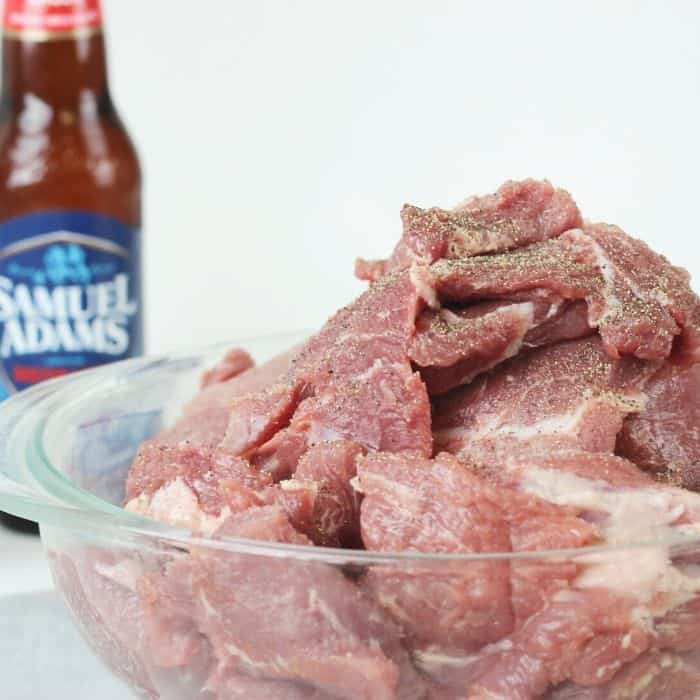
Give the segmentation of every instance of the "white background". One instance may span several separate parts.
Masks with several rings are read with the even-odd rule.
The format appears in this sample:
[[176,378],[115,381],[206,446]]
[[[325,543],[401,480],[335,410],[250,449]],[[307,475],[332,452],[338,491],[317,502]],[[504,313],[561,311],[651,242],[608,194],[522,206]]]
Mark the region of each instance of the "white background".
[[[700,247],[697,219],[700,183],[700,4],[692,2],[503,2],[282,0],[103,0],[108,33],[113,93],[140,151],[146,174],[145,227],[149,351],[160,352],[277,331],[313,327],[363,287],[352,279],[353,257],[387,254],[400,232],[399,211],[402,203],[450,206],[469,194],[493,191],[505,178],[546,177],[573,192],[586,216],[618,223],[700,275]],[[49,578],[37,543],[0,533],[0,555],[4,560],[0,593],[46,587]]]
[[113,92],[140,151],[146,173],[146,266],[149,351],[158,352],[256,334],[316,326],[362,287],[351,278],[354,256],[386,254],[400,233],[399,211],[402,203],[450,206],[469,194],[493,191],[505,178],[546,177],[573,193],[586,217],[617,223],[700,274],[697,215],[700,186],[700,4],[692,2],[525,2],[371,1],[103,0],[107,23]]

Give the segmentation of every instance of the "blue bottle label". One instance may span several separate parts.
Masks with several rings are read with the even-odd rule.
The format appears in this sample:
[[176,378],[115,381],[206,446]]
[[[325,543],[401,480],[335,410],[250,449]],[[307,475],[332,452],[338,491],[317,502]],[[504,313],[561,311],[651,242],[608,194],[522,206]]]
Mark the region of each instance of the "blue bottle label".
[[0,224],[0,399],[43,380],[81,369],[128,358],[142,353],[141,279],[140,274],[140,233],[110,217],[79,211],[50,211],[17,217]]

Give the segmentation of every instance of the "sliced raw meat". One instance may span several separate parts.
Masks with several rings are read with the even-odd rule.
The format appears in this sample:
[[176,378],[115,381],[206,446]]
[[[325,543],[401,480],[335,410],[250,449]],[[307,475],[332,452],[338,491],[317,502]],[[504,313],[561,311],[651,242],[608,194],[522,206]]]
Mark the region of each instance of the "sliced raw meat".
[[[494,487],[446,453],[431,461],[414,455],[371,454],[358,460],[357,488],[364,494],[361,519],[363,541],[370,550],[474,554],[490,552],[531,551],[542,546],[578,547],[594,540],[596,529],[567,510],[530,496]],[[513,570],[507,557],[435,563],[411,562],[375,567],[365,577],[364,586],[406,630],[412,653],[424,672],[439,680],[467,663],[465,655],[502,638],[542,606],[542,593],[565,587],[578,571],[577,565],[551,561],[549,568],[531,564]],[[531,527],[534,520],[542,527],[535,533]]]
[[258,502],[256,494],[272,483],[269,475],[260,473],[242,458],[234,457],[218,449],[192,447],[186,443],[176,446],[159,445],[148,441],[142,445],[132,465],[127,484],[127,510],[162,522],[185,527],[196,532],[212,533],[231,512],[236,512]]
[[532,303],[492,304],[486,303],[456,311],[446,309],[425,311],[417,321],[416,335],[409,350],[409,355],[414,363],[420,367],[421,374],[431,395],[444,393],[457,386],[468,383],[476,376],[517,353],[527,332],[533,325],[534,310]]
[[515,294],[540,290],[544,296],[569,299],[584,299],[590,290],[598,288],[602,283],[598,270],[585,261],[579,261],[572,249],[559,238],[532,245],[506,253],[439,260],[430,267],[431,284],[442,302],[471,302],[485,299],[512,298]]
[[[541,504],[536,497],[529,502],[521,496],[514,501],[520,501],[521,513],[514,513],[509,523],[511,547],[514,552],[542,552],[572,549],[586,545],[592,545],[598,543],[598,533],[595,525],[564,509],[553,508],[544,500]],[[563,557],[522,558],[515,557],[510,562],[511,603],[514,617],[514,629],[520,629],[527,620],[546,607],[558,591],[567,589],[583,568],[574,559]]]
[[[197,601],[196,620],[198,629],[209,639],[218,662],[219,673],[230,673],[264,679],[305,683],[334,697],[350,700],[394,700],[400,682],[422,687],[417,674],[400,680],[400,671],[411,673],[399,640],[400,632],[360,590],[333,567],[309,561],[252,554],[196,551],[192,554],[193,580],[193,598]],[[280,508],[266,507],[249,510],[231,517],[220,530],[219,536],[259,539],[297,544],[308,544],[309,540],[292,529]]]
[[228,351],[222,359],[216,365],[205,372],[202,377],[201,382],[201,388],[226,381],[237,376],[253,367],[255,363],[249,353],[244,350],[236,348]]
[[[94,580],[78,571],[83,598],[104,596],[92,617],[109,627],[100,641],[136,683],[167,695],[163,679],[181,680],[201,700],[273,696],[322,700],[531,700],[591,688],[589,698],[684,696],[684,683],[697,681],[696,656],[700,656],[700,558],[691,544],[700,536],[700,497],[676,485],[700,486],[700,433],[694,429],[700,410],[700,328],[700,302],[689,287],[687,274],[614,226],[583,224],[571,197],[543,182],[508,183],[494,195],[473,199],[450,211],[405,206],[403,237],[389,260],[357,264],[360,275],[373,281],[366,293],[338,313],[294,355],[255,369],[243,351],[232,351],[202,379],[204,388],[173,428],[143,445],[128,483],[129,510],[212,535],[217,543],[169,553],[168,563],[133,571],[118,561],[102,562]],[[329,566],[304,547],[315,545],[372,549],[372,564]],[[273,541],[293,548],[259,546],[239,539]],[[113,626],[106,616],[121,606],[125,613]],[[375,554],[389,551],[404,553],[394,558]]]
[[682,333],[680,353],[695,361],[700,359],[697,350],[700,339],[700,326],[697,322],[700,308],[700,301],[690,288],[688,272],[672,266],[667,259],[651,250],[646,244],[627,235],[617,227],[604,224],[586,225],[582,230],[569,231],[562,239],[575,254],[577,258],[597,268],[603,281],[602,285],[590,291],[587,297],[590,324],[599,328],[607,350],[612,356],[633,354],[640,358],[655,359],[666,357],[670,354],[675,337]]
[[[412,274],[405,272],[383,278],[352,304],[338,312],[317,335],[310,339],[294,359],[286,381],[302,400],[295,408],[283,435],[278,432],[285,427],[281,421],[269,421],[278,414],[277,403],[264,394],[244,396],[232,408],[228,431],[222,445],[236,453],[246,450],[257,441],[261,446],[250,454],[251,461],[276,475],[288,475],[297,466],[292,462],[303,454],[303,448],[322,442],[349,439],[370,450],[417,451],[426,455],[431,454],[430,405],[425,387],[418,374],[413,372],[407,356],[408,345],[414,333],[415,319],[424,304]],[[286,449],[281,459],[276,455],[279,448]],[[264,426],[264,430],[252,430],[250,426]]]
[[[700,626],[700,594],[697,594],[686,602],[672,609],[666,614],[657,618],[654,623],[657,636],[656,645],[660,648],[684,652],[700,649],[700,641],[698,637],[698,630]],[[682,564],[675,563],[682,569]],[[693,548],[697,551],[697,545]]]
[[351,377],[357,381],[365,381],[373,377],[381,379],[377,364],[405,364],[408,346],[414,334],[415,320],[425,304],[417,283],[410,271],[389,276],[372,286],[355,301],[335,314],[324,326],[319,333],[311,338],[293,360],[292,375],[316,388],[326,388],[342,381],[349,381]]
[[127,482],[127,501],[144,494],[150,497],[167,484],[180,478],[197,496],[204,511],[217,516],[221,512],[222,498],[220,490],[229,480],[253,490],[259,490],[271,483],[270,477],[255,470],[244,459],[233,457],[223,451],[209,448],[194,447],[186,443],[177,446],[159,445],[153,442],[148,442],[141,446],[135,458]]
[[624,667],[605,685],[593,687],[584,687],[568,683],[547,694],[547,700],[698,700],[700,696],[700,669],[696,660],[687,656],[654,651],[649,651]]
[[[513,633],[468,657],[452,656],[434,648],[413,652],[420,667],[448,686],[468,688],[474,698],[530,698],[567,679],[584,685],[607,682],[617,670],[655,643],[686,650],[692,624],[697,629],[697,601],[700,579],[697,568],[670,558],[666,544],[626,552],[615,549],[569,557],[511,560],[510,598],[513,615]],[[696,536],[700,531],[700,498],[684,490],[658,484],[624,460],[614,456],[574,451],[539,454],[534,450],[501,455],[498,463],[474,473],[500,484],[493,490],[510,521],[509,536],[513,550],[535,551],[541,547],[570,548],[561,538],[571,529],[571,524],[545,528],[549,516],[532,513],[517,520],[518,509],[510,501],[511,489],[538,498],[549,507],[559,504],[570,523],[580,522],[593,528],[587,541],[617,546],[633,542],[670,541],[676,536]],[[401,502],[412,528],[420,520]],[[445,497],[440,497],[434,507],[446,511]],[[372,504],[368,493],[363,504],[363,533],[365,508]],[[390,534],[395,535],[399,528],[387,519]],[[458,490],[444,478],[446,490]],[[361,480],[364,466],[361,459],[358,473]],[[401,493],[407,500],[409,488]],[[396,594],[388,598],[395,603]]]
[[441,258],[454,258],[509,250],[560,235],[563,231],[582,225],[578,209],[568,193],[562,190],[555,190],[549,182],[527,180],[520,182],[507,182],[494,194],[481,197],[473,197],[449,211],[435,208],[426,210],[406,204],[402,210],[403,236],[389,260],[384,262],[358,260],[355,273],[362,279],[375,280],[387,272],[408,268],[412,263],[429,264]]
[[586,336],[592,332],[587,322],[585,303],[538,299],[534,297],[529,301],[505,302],[487,302],[460,309],[425,310],[416,323],[416,334],[409,351],[412,360],[418,367],[431,395],[441,394],[470,381],[478,375],[517,354],[522,347],[533,347]]
[[[320,529],[326,518],[330,520],[328,500],[325,507],[316,502],[325,497],[326,482],[320,483],[298,479],[273,485],[270,475],[259,471],[245,460],[218,449],[198,448],[184,444],[174,447],[145,443],[140,449],[133,464],[127,486],[127,510],[156,520],[184,527],[199,533],[211,534],[232,514],[265,505],[279,505],[297,529],[323,541],[325,536],[320,534]],[[337,494],[338,502],[342,502],[341,495]]]
[[275,482],[290,478],[293,474],[301,457],[309,447],[306,433],[295,428],[285,428],[276,433],[269,441],[259,447],[251,456],[251,462],[262,472],[269,474]]
[[617,452],[633,461],[641,468],[649,471],[675,484],[694,490],[700,490],[700,364],[689,367],[665,366],[651,379],[645,390],[647,401],[644,411],[630,416],[625,421],[617,443]]
[[562,343],[523,354],[501,365],[497,369],[435,403],[433,424],[436,446],[476,464],[497,463],[501,455],[536,445],[540,451],[573,448],[595,452],[612,452],[625,415],[644,408],[644,386],[659,365],[630,358],[615,361],[607,355],[598,336],[581,340]]
[[424,454],[430,454],[432,443],[430,428],[430,406],[424,384],[417,373],[411,371],[409,364],[388,366],[384,361],[378,360],[366,377],[357,378],[357,382],[345,381],[336,383],[301,403],[290,424],[290,433],[304,435],[308,445],[343,439],[352,439],[370,450],[403,451],[419,451]]
[[480,475],[503,487],[519,489],[521,482],[527,478],[530,470],[541,470],[559,472],[595,482],[603,482],[610,487],[621,488],[651,488],[658,485],[649,475],[641,471],[632,462],[613,455],[597,452],[585,452],[578,449],[563,449],[552,451],[548,449],[539,449],[535,443],[514,451],[500,453],[498,459],[489,464],[482,464],[474,466]]
[[225,436],[220,444],[220,448],[235,455],[245,454],[265,443],[277,432],[288,424],[300,400],[300,384],[293,385],[282,382],[266,389],[262,392],[235,397],[231,403],[228,424]]
[[[462,466],[449,459],[432,462],[424,458],[407,455],[379,454],[358,460],[357,487],[364,496],[361,512],[362,533],[365,546],[370,550],[395,552],[400,551],[452,553],[505,552],[510,550],[509,532],[501,517],[501,511],[486,484],[486,494],[481,493],[483,482]],[[392,616],[406,629],[413,651],[435,647],[437,654],[462,654],[503,636],[512,629],[512,612],[509,597],[509,565],[507,560],[495,561],[454,563],[437,569],[428,564],[407,563],[374,568],[366,576],[365,585]]]
[[616,227],[597,225],[565,232],[558,238],[507,253],[437,261],[431,267],[432,285],[442,302],[458,302],[507,296],[520,292],[537,289],[569,299],[585,299],[588,306],[588,322],[591,327],[598,327],[606,349],[612,357],[632,354],[643,359],[662,359],[668,357],[674,347],[674,338],[681,336],[675,352],[685,362],[695,361],[700,351],[700,302],[689,286],[686,272],[670,265],[667,260]]
[[192,597],[193,571],[188,558],[183,556],[165,564],[163,572],[147,572],[137,580],[136,586],[143,612],[143,628],[148,651],[156,666],[163,668],[187,667],[197,659],[209,659],[208,667],[213,663],[210,645],[193,623],[195,612],[195,601]]
[[175,445],[187,440],[193,445],[205,447],[214,447],[219,444],[225,435],[228,424],[231,403],[236,397],[259,391],[277,382],[288,371],[294,350],[276,357],[265,364],[252,368],[229,380],[207,386],[201,391],[184,407],[182,416],[173,427],[152,438],[156,443]]
[[[487,302],[466,307],[450,309],[446,307],[439,310],[426,309],[417,320],[415,335],[409,349],[411,360],[421,367],[450,367],[463,360],[469,360],[475,355],[472,363],[476,368],[480,365],[488,368],[499,362],[508,346],[514,345],[513,355],[519,349],[519,343],[535,321],[535,307],[533,303],[512,303]],[[479,363],[479,355],[485,355],[486,359]],[[549,305],[544,302],[543,306],[549,309]]]
[[604,588],[582,591],[562,590],[557,593],[546,607],[533,616],[513,635],[504,641],[482,649],[472,660],[467,697],[482,700],[528,700],[539,696],[552,686],[571,678],[575,684],[590,685],[601,684],[611,679],[620,668],[647,650],[651,643],[651,635],[644,628],[644,623],[636,619],[633,601],[622,594],[611,594]]
[[287,487],[300,480],[314,484],[317,494],[314,501],[312,532],[306,532],[315,544],[336,547],[361,548],[362,544],[360,536],[360,496],[351,485],[350,481],[356,474],[356,458],[364,452],[359,445],[350,441],[339,441],[327,443],[320,443],[309,449],[299,463],[294,479],[282,484]]
[[664,630],[665,645],[684,649],[682,626],[673,622],[677,617],[667,617],[672,610],[685,617],[695,613],[695,606],[683,612],[683,606],[695,600],[700,590],[700,572],[677,557],[671,557],[667,543],[679,538],[700,534],[700,497],[685,490],[659,484],[640,472],[630,463],[613,456],[571,451],[544,455],[525,454],[502,460],[499,474],[508,481],[508,486],[578,513],[596,526],[600,542],[615,547],[637,542],[660,543],[625,553],[615,549],[583,555],[576,560],[586,567],[572,584],[579,590],[602,589],[635,599],[637,614],[651,626],[655,619]]
[[[376,284],[349,307],[340,312],[296,355],[286,379],[259,392],[236,396],[231,400],[227,431],[218,450],[231,456],[244,454],[265,471],[261,473],[280,479],[290,476],[296,468],[296,463],[306,449],[320,443],[348,438],[369,449],[431,453],[430,406],[425,388],[418,374],[412,371],[406,350],[413,334],[415,318],[423,303],[409,272],[385,278]],[[336,465],[340,472],[335,480],[336,485],[346,478],[341,460]],[[193,498],[184,492],[176,494],[192,505]],[[295,496],[305,489],[303,485],[293,485]],[[300,519],[289,513],[296,525],[302,526]],[[199,521],[198,527],[216,525]],[[283,490],[283,501],[288,502],[288,492]],[[317,504],[323,513],[322,495]],[[337,535],[329,535],[329,542]]]
[[523,341],[523,347],[539,347],[556,343],[566,340],[572,340],[584,337],[594,332],[588,322],[587,305],[582,301],[574,301],[572,302],[560,302],[556,304],[550,305],[550,312],[542,321],[529,330]]

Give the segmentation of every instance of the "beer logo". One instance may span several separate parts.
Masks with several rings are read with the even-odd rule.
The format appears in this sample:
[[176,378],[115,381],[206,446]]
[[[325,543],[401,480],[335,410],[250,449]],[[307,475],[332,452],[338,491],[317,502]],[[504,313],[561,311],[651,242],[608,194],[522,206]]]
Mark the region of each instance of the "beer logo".
[[47,279],[55,285],[70,283],[80,283],[85,284],[91,281],[91,272],[89,267],[86,263],[86,254],[79,246],[73,244],[65,246],[57,245],[50,246],[44,256],[44,265],[45,271],[36,276],[37,283],[45,283]]
[[8,272],[16,279],[26,279],[37,285],[44,285],[48,283],[55,285],[59,285],[72,283],[85,284],[89,283],[93,277],[93,266],[86,264],[87,257],[84,250],[80,246],[73,244],[67,245],[50,245],[43,257],[43,268],[37,268],[25,267],[14,261],[8,265]]
[[[129,249],[107,236],[96,236],[67,229],[56,229],[17,237],[0,250],[0,360],[5,372],[0,371],[0,382],[9,392],[70,371],[129,356],[133,351],[133,332],[139,322],[139,304],[133,277],[133,263]],[[0,399],[4,393],[0,387]]]

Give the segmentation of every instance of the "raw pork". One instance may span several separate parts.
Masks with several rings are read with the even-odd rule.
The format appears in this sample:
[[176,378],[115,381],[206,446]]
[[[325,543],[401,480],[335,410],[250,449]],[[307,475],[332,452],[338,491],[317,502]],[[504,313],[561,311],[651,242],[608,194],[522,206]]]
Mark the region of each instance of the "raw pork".
[[626,415],[643,410],[646,401],[644,387],[659,365],[630,358],[615,360],[608,356],[599,338],[595,336],[524,353],[448,396],[435,402],[433,424],[436,446],[479,464],[497,462],[504,455],[536,447],[539,451],[576,448],[596,452],[613,452],[617,435]]
[[606,350],[611,356],[634,355],[642,359],[663,359],[669,356],[677,343],[676,353],[686,362],[696,362],[700,329],[700,302],[689,287],[687,273],[670,265],[667,260],[616,227],[599,224],[569,231],[556,238],[508,253],[436,261],[431,267],[432,285],[441,301],[461,302],[506,296],[525,291],[540,290],[540,294],[587,301],[589,326],[598,328]]
[[[700,614],[700,496],[688,489],[700,488],[700,304],[684,272],[614,225],[584,223],[571,196],[543,181],[508,182],[494,194],[469,200],[452,210],[403,207],[403,235],[388,261],[358,262],[357,275],[372,282],[360,297],[338,312],[299,349],[257,368],[243,351],[232,351],[202,379],[203,388],[172,428],[154,437],[140,448],[127,483],[128,510],[215,538],[171,553],[167,562],[132,567],[97,561],[104,601],[86,575],[79,581],[99,620],[115,602],[126,610],[125,627],[111,626],[107,640],[94,633],[131,680],[152,694],[165,688],[163,679],[177,678],[200,700],[259,698],[330,700],[532,700],[539,697],[691,700],[697,696]],[[327,553],[344,566],[321,563],[311,545],[372,551],[362,565],[346,552]]]
[[517,354],[521,349],[541,346],[589,335],[592,331],[588,324],[585,304],[581,302],[569,302],[559,299],[542,300],[534,296],[530,301],[523,299],[511,302],[486,302],[456,309],[425,310],[416,322],[416,333],[409,350],[409,355],[420,371],[431,395],[442,394],[458,386],[468,383],[478,375]]
[[506,182],[495,194],[470,198],[450,211],[435,208],[426,210],[407,204],[402,210],[403,236],[388,261],[356,261],[356,275],[362,279],[375,280],[388,272],[406,268],[416,263],[429,264],[441,258],[457,258],[485,253],[506,251],[556,236],[582,223],[578,209],[568,193],[562,190],[555,190],[550,183],[531,180]]
[[617,452],[633,461],[640,467],[681,486],[694,490],[700,490],[700,364],[688,367],[665,366],[650,381],[645,390],[647,400],[644,411],[629,416],[625,421],[617,442]]

